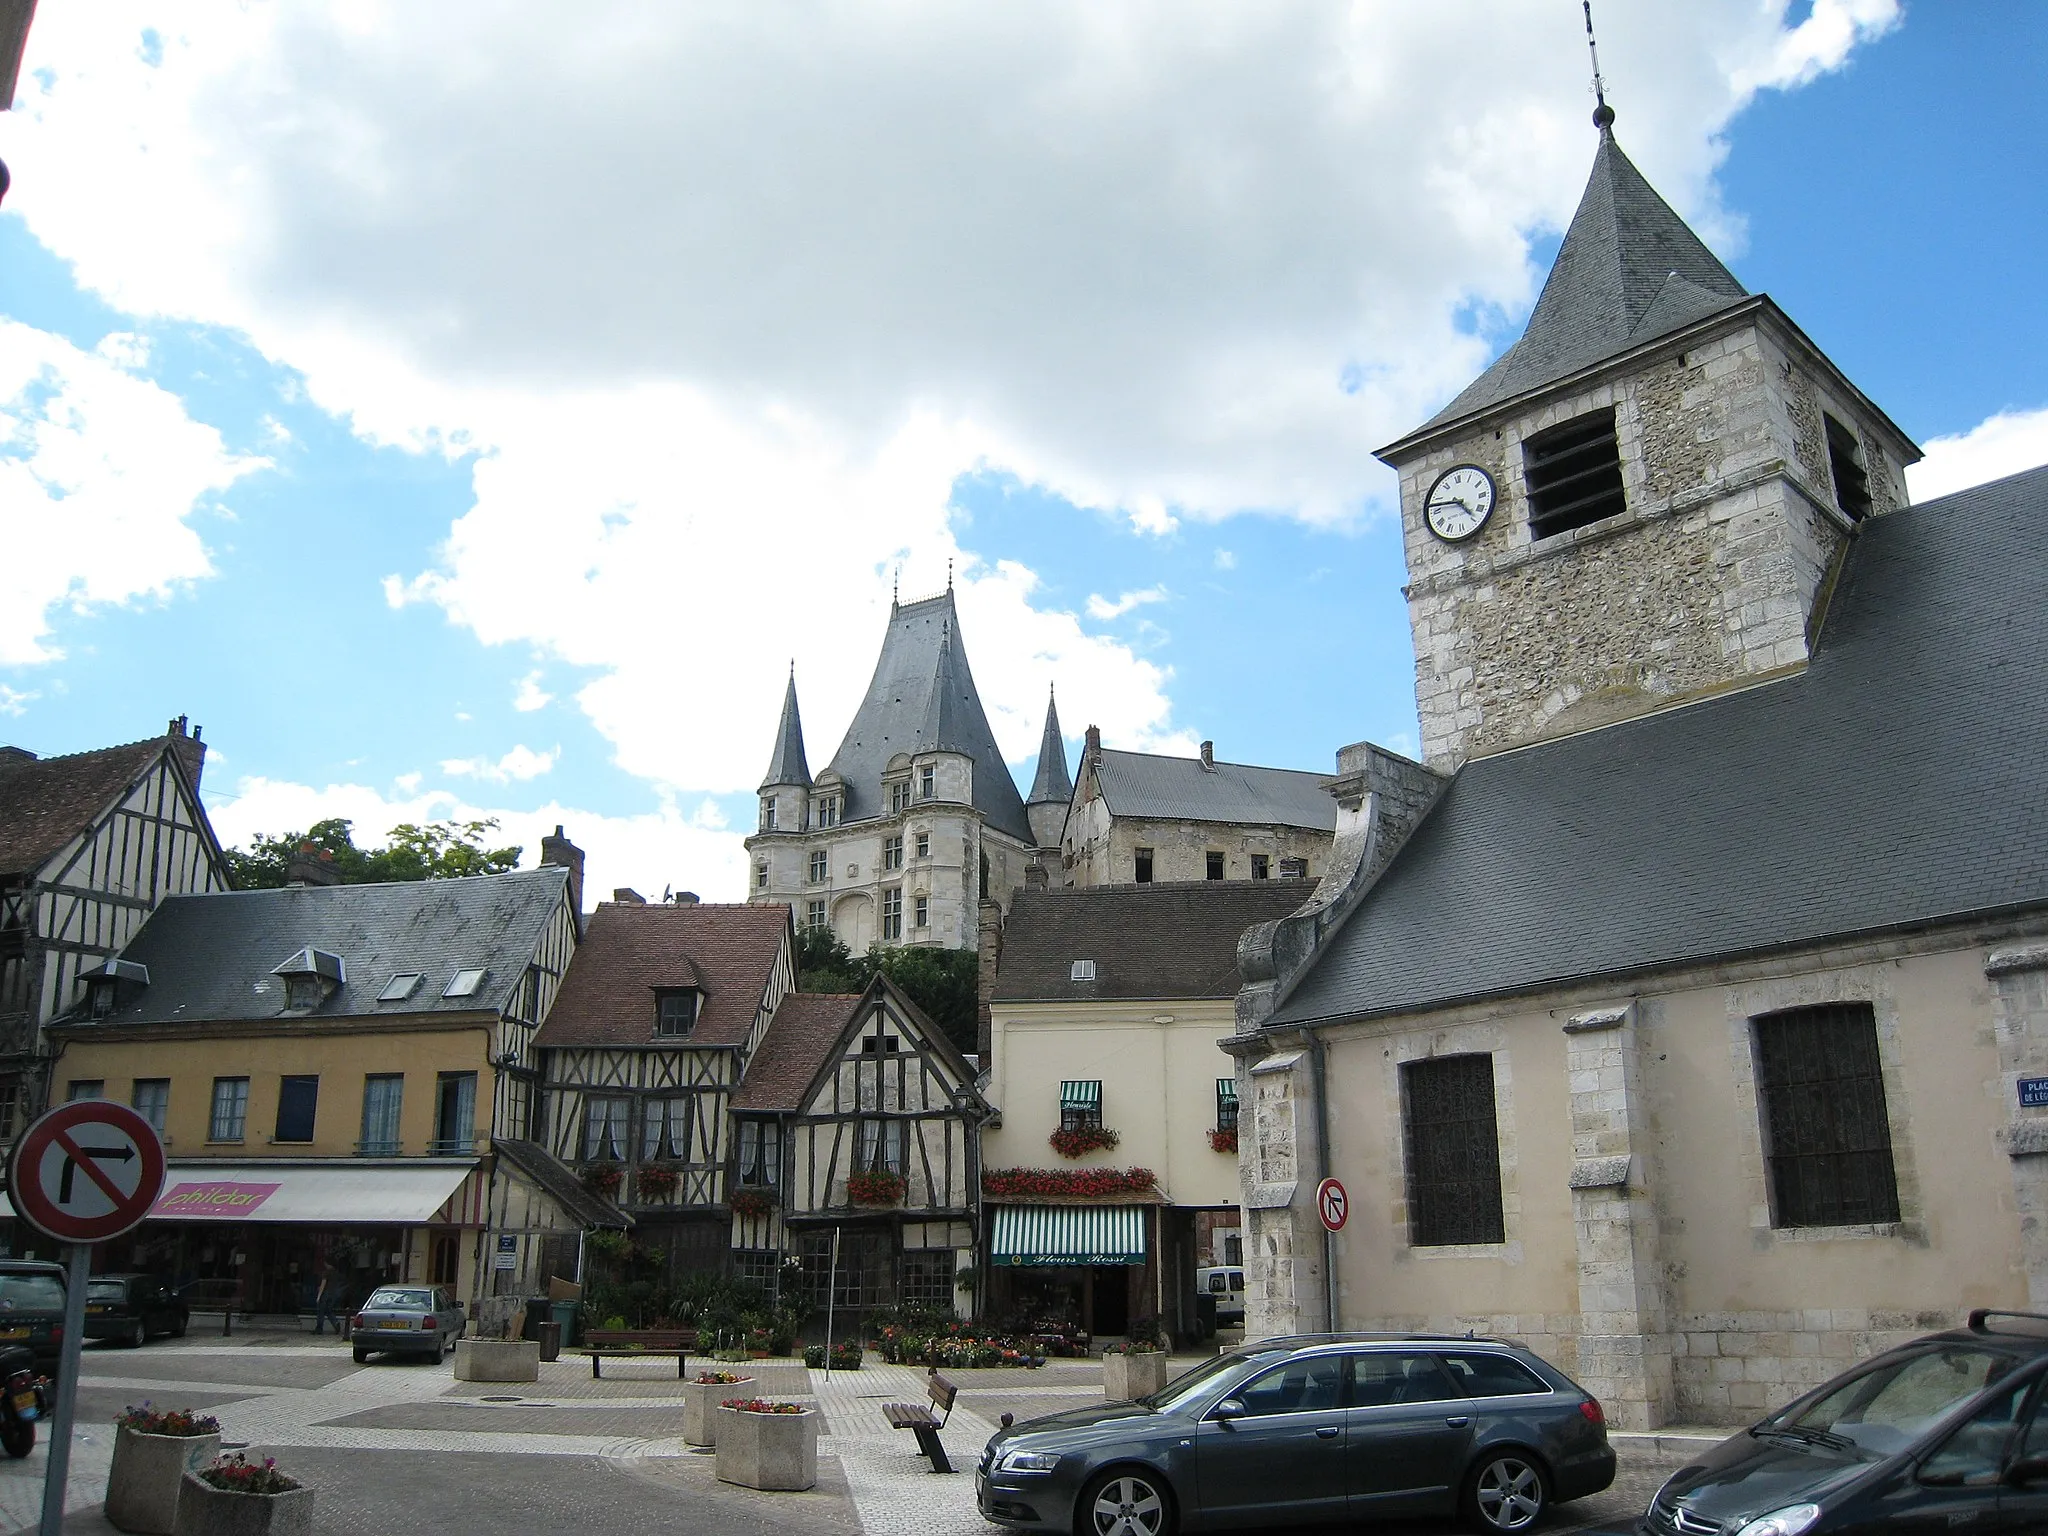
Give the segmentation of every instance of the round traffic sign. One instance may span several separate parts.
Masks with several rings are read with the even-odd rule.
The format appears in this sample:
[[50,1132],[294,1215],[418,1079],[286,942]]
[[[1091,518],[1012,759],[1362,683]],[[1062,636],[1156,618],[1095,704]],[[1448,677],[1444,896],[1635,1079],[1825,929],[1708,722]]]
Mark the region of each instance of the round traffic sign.
[[18,1138],[8,1158],[8,1193],[17,1213],[49,1236],[65,1243],[94,1243],[122,1235],[142,1220],[158,1197],[164,1180],[165,1164],[161,1141],[149,1122],[128,1106],[106,1100],[79,1100],[57,1106],[39,1117]]
[[1326,1178],[1319,1184],[1316,1194],[1317,1209],[1321,1221],[1327,1230],[1334,1232],[1342,1230],[1348,1218],[1348,1196],[1343,1185],[1336,1178]]

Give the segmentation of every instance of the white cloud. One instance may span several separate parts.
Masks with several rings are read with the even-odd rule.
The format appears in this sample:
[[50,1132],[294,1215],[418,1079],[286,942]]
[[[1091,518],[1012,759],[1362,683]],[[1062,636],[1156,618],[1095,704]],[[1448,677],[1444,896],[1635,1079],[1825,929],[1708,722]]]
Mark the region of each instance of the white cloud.
[[[1799,25],[1782,34],[1771,48],[1733,72],[1738,88],[1746,90],[1796,87],[1841,67],[1854,47],[1884,35],[1901,21],[1900,0],[1815,0],[1808,15]],[[1786,7],[1784,0],[1778,0],[1777,11],[1782,15]]]
[[521,680],[514,698],[514,709],[520,712],[535,712],[545,707],[553,700],[553,695],[543,690],[540,685],[541,673],[535,670]]
[[1227,571],[1234,570],[1238,563],[1237,556],[1231,551],[1227,549],[1218,549],[1215,553],[1213,559],[1214,568],[1220,571]]
[[1924,459],[1906,470],[1909,491],[1917,503],[2048,463],[2048,407],[2033,410],[1996,413],[1965,434],[1933,439],[1923,445]]
[[497,783],[524,782],[550,772],[559,756],[559,748],[548,752],[536,752],[520,743],[494,762],[486,759],[446,759],[440,765],[443,772],[453,777],[474,777]]
[[1125,592],[1113,601],[1098,594],[1090,594],[1086,601],[1086,609],[1091,618],[1106,622],[1120,617],[1143,605],[1165,601],[1169,595],[1163,584],[1151,588]]
[[27,705],[41,696],[40,690],[17,690],[5,684],[0,684],[0,714],[17,717],[25,713]]
[[98,353],[84,351],[62,338],[0,316],[0,549],[0,665],[50,662],[58,653],[48,642],[51,612],[65,603],[76,609],[169,595],[177,586],[211,574],[207,552],[188,519],[210,492],[217,492],[265,462],[228,453],[215,429],[191,419],[176,396],[124,370],[134,338],[109,338]]

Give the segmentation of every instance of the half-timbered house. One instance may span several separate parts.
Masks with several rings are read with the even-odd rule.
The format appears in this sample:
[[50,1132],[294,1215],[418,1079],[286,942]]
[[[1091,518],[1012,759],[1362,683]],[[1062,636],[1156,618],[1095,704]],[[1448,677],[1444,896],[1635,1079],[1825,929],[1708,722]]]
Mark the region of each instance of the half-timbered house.
[[182,715],[161,737],[49,759],[17,746],[0,747],[0,1145],[8,1141],[46,1101],[42,1027],[77,998],[80,977],[118,955],[165,896],[226,889],[229,871],[197,793],[206,747]]

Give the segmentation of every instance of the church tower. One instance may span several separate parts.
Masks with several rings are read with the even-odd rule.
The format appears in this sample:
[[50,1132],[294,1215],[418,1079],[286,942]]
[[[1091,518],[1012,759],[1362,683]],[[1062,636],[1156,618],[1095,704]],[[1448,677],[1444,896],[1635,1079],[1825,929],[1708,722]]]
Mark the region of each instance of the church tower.
[[1033,785],[1026,803],[1026,809],[1036,846],[1041,850],[1058,851],[1067,813],[1073,794],[1073,783],[1068,770],[1055,700],[1049,689],[1047,710]]
[[1436,417],[1378,453],[1399,475],[1423,755],[1430,767],[1448,772],[1469,758],[1600,725],[1803,667],[1840,561],[1861,522],[1906,504],[1903,470],[1920,452],[1765,294],[1750,295],[1646,181],[1620,147],[1603,99],[1592,173],[1523,336]]

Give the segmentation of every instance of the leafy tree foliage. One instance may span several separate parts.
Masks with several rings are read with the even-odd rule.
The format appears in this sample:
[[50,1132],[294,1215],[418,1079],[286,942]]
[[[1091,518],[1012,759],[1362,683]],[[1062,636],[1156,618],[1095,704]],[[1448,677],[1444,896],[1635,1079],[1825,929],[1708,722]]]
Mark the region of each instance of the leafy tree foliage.
[[934,1021],[958,1049],[967,1054],[976,1050],[978,957],[975,951],[912,947],[888,948],[874,945],[857,957],[827,928],[799,928],[796,950],[799,989],[811,992],[862,992],[877,973],[885,974]]
[[353,842],[351,820],[333,817],[314,824],[308,831],[273,837],[255,833],[248,850],[226,850],[236,887],[243,889],[279,888],[289,883],[289,862],[303,851],[330,863],[344,883],[411,881],[500,873],[516,868],[523,849],[517,846],[486,849],[484,839],[499,826],[495,818],[458,822],[403,823],[390,830],[386,847],[361,849]]

